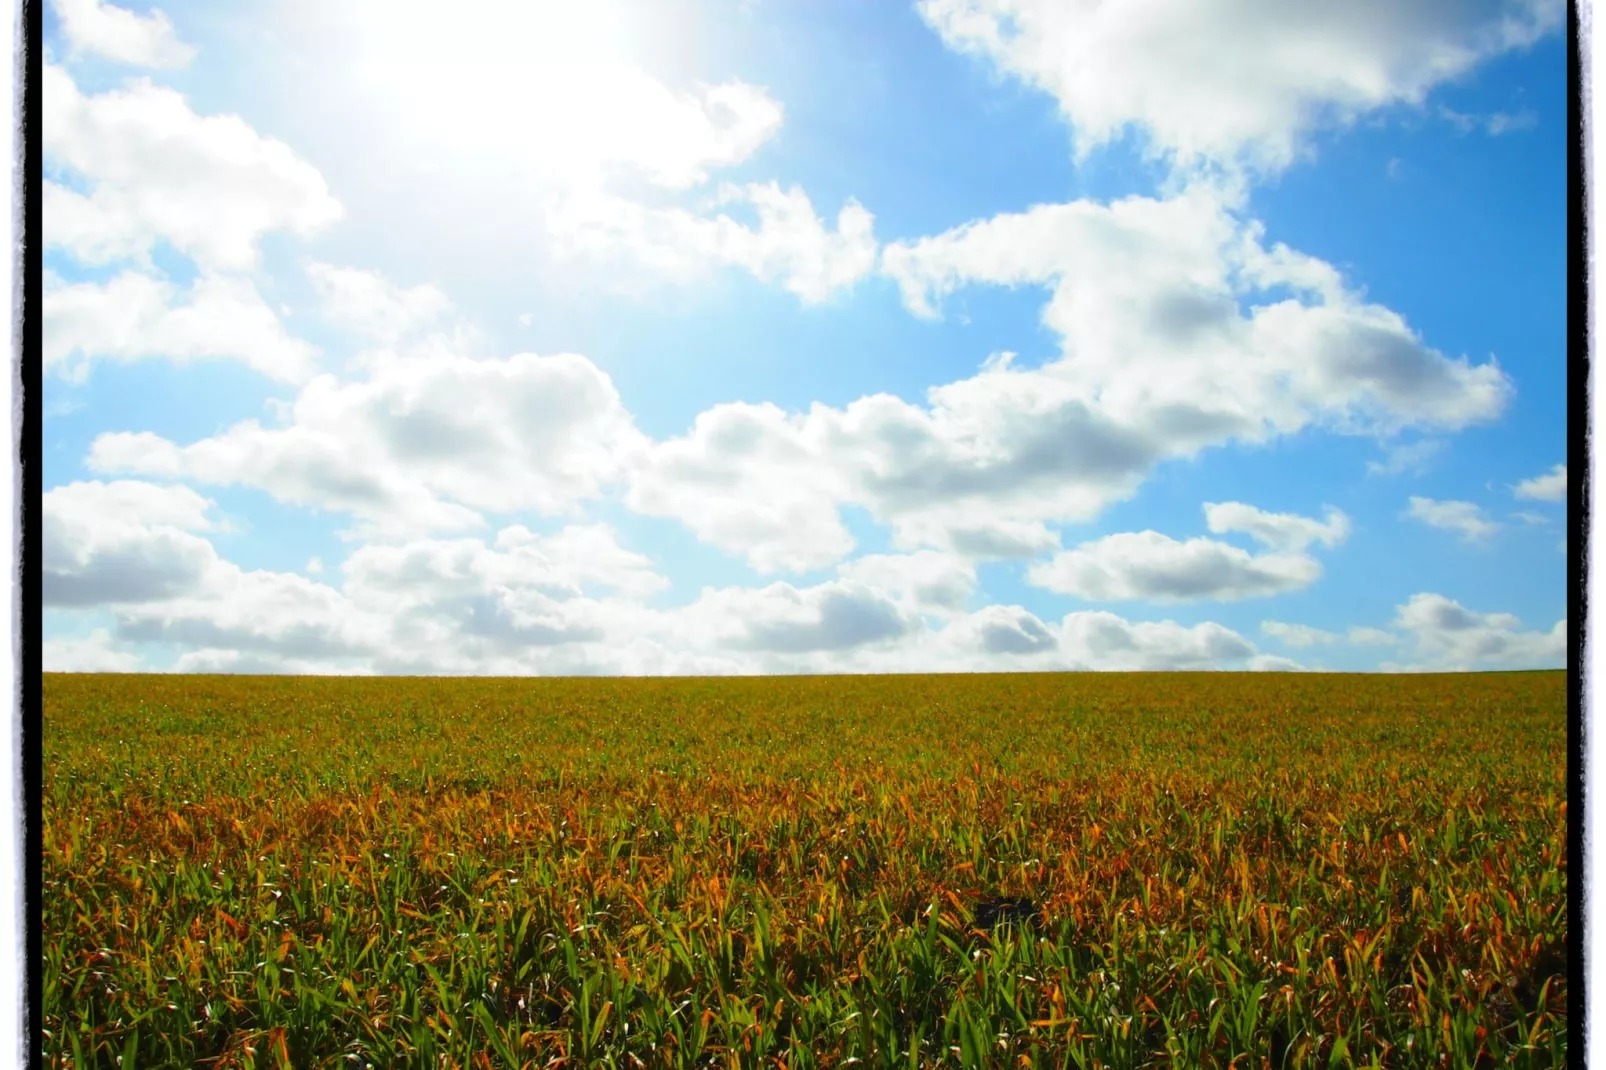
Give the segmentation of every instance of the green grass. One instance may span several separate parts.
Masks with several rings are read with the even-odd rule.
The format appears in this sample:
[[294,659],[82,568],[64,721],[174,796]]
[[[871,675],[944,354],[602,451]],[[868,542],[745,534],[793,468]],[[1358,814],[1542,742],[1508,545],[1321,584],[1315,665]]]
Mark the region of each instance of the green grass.
[[[1471,676],[1056,675],[700,680],[384,680],[46,676],[43,876],[47,1052],[59,1066],[594,1066],[1564,1066],[1566,1054],[1565,678],[1560,672]],[[1028,901],[1019,918],[976,928],[977,906],[1002,895]]]

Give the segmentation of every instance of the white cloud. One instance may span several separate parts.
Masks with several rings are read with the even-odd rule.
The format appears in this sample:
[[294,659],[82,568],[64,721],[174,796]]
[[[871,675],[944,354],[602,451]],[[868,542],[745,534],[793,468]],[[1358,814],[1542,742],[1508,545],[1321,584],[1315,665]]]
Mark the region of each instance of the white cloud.
[[1269,0],[1214,5],[1172,0],[1135,5],[1083,0],[920,0],[916,9],[951,49],[984,58],[1000,71],[1052,95],[1073,131],[1079,155],[1108,142],[1132,126],[1147,136],[1149,149],[1184,166],[1209,162],[1275,171],[1292,163],[1304,149],[1306,135],[1323,126],[1343,125],[1392,104],[1420,104],[1432,88],[1466,73],[1483,58],[1526,45],[1562,25],[1565,9],[1560,0],[1467,4],[1403,4],[1382,0],[1329,4],[1292,4]]
[[1256,439],[1295,432],[1314,423],[1342,431],[1386,434],[1409,426],[1455,429],[1498,416],[1513,390],[1497,363],[1474,365],[1427,348],[1400,316],[1349,291],[1333,266],[1280,245],[1264,248],[1261,225],[1236,220],[1219,190],[1196,184],[1166,201],[1133,196],[1107,205],[1087,201],[1045,206],[972,223],[914,243],[892,243],[883,252],[883,269],[898,282],[911,312],[935,316],[940,297],[965,284],[1052,286],[1042,322],[1060,336],[1064,357],[1042,369],[1044,375],[1064,380],[1111,418],[1152,429],[1180,453],[1233,437]]
[[844,557],[854,546],[836,511],[841,504],[860,503],[879,521],[890,524],[899,549],[928,545],[979,555],[1042,550],[1058,540],[1043,524],[1047,519],[1088,519],[1110,500],[1130,494],[1159,455],[1161,446],[1140,431],[1116,424],[1073,393],[1069,384],[1034,373],[997,369],[929,391],[930,404],[922,407],[885,394],[861,398],[841,409],[816,404],[805,414],[790,414],[772,405],[723,404],[700,413],[688,435],[654,445],[633,477],[627,503],[639,512],[677,517],[706,541],[743,554],[759,570],[820,568]]
[[973,562],[954,554],[928,550],[913,553],[870,555],[858,557],[841,565],[838,570],[840,576],[888,592],[901,603],[923,613],[946,615],[962,612],[976,589],[976,572]]
[[77,522],[100,516],[140,524],[164,525],[187,531],[215,531],[216,525],[207,515],[214,505],[211,501],[187,487],[159,485],[134,481],[88,481],[63,485],[46,492],[42,498],[45,517],[55,516]]
[[605,525],[570,525],[551,535],[538,534],[519,524],[502,529],[490,544],[473,538],[447,540],[427,539],[392,545],[365,545],[354,552],[342,566],[347,593],[360,604],[388,612],[459,597],[532,591],[569,598],[599,587],[640,599],[664,589],[669,584],[655,572],[649,559],[621,546],[615,532]]
[[1398,637],[1389,632],[1374,628],[1362,627],[1353,627],[1341,634],[1316,628],[1302,624],[1268,620],[1261,623],[1261,631],[1277,640],[1286,647],[1301,649],[1344,642],[1356,646],[1395,645],[1398,641]]
[[317,262],[307,262],[305,270],[319,297],[325,318],[371,339],[391,343],[412,332],[436,324],[451,308],[451,302],[439,288],[426,284],[404,289],[379,273]]
[[195,54],[194,48],[179,40],[170,19],[161,9],[152,9],[144,16],[100,0],[51,0],[59,22],[73,55],[88,53],[123,64],[154,68],[173,68],[186,66]]
[[836,292],[849,288],[876,268],[877,243],[873,233],[873,215],[852,199],[839,211],[834,230],[828,229],[801,187],[782,190],[776,182],[721,187],[714,206],[745,205],[755,210],[757,227],[744,224],[723,212],[709,217],[680,207],[651,206],[603,193],[569,196],[553,211],[550,222],[561,251],[570,256],[603,257],[622,253],[633,264],[680,282],[700,278],[709,268],[728,265],[742,267],[764,282],[778,281],[807,305],[822,302]]
[[234,425],[218,435],[182,446],[149,433],[104,433],[93,442],[87,463],[98,472],[132,473],[211,484],[257,486],[285,502],[351,514],[369,531],[450,530],[478,526],[484,513],[536,512],[566,515],[620,478],[644,443],[609,378],[584,357],[523,353],[498,361],[443,355],[412,359],[376,357],[366,379],[346,383],[324,374],[302,388],[285,427],[265,427],[253,419]]
[[1266,620],[1260,624],[1261,631],[1288,647],[1302,649],[1336,642],[1340,637],[1334,633],[1301,624]]
[[[484,511],[561,511],[623,479],[631,509],[680,519],[703,540],[743,555],[763,572],[828,567],[854,547],[837,510],[856,503],[890,528],[898,550],[930,546],[974,556],[1029,556],[1058,546],[1051,524],[1085,521],[1138,488],[1156,463],[1230,441],[1260,441],[1317,424],[1344,431],[1385,430],[1414,423],[1455,426],[1498,413],[1510,386],[1494,364],[1472,367],[1422,348],[1391,312],[1350,303],[1331,267],[1282,248],[1262,250],[1255,230],[1234,224],[1207,190],[1163,202],[1135,198],[1113,207],[1069,205],[1071,227],[1043,244],[1043,231],[1008,225],[1003,263],[1043,258],[1027,275],[1062,272],[1045,318],[1066,337],[1066,357],[1032,369],[998,359],[971,378],[933,388],[922,405],[881,394],[792,414],[772,405],[722,404],[701,412],[686,435],[651,444],[637,433],[606,376],[582,357],[467,360],[437,346],[425,359],[378,358],[367,381],[314,380],[304,390],[287,427],[269,429],[249,422],[184,448],[149,435],[102,435],[90,455],[98,470],[261,486],[284,500],[352,513],[370,525],[443,530],[474,525]],[[1252,278],[1257,286],[1293,286],[1319,305],[1288,299],[1241,317],[1227,279]],[[937,259],[973,274],[972,229]],[[920,243],[903,266],[924,279],[923,257]]]
[[772,180],[708,186],[720,171],[751,162],[782,130],[785,110],[766,88],[739,80],[672,82],[649,70],[644,57],[656,51],[654,10],[601,0],[578,4],[547,0],[508,5],[500,0],[467,0],[447,26],[431,4],[361,0],[349,5],[304,5],[302,23],[334,28],[333,46],[349,56],[353,103],[370,123],[415,154],[440,154],[476,176],[476,193],[507,175],[506,197],[518,199],[562,266],[588,265],[588,280],[626,294],[666,281],[690,284],[720,268],[739,267],[813,305],[849,288],[875,270],[877,251],[872,214],[850,197],[831,218],[822,218],[802,188]]
[[68,285],[47,274],[44,301],[44,367],[73,380],[83,381],[95,359],[119,360],[165,359],[180,363],[201,359],[237,359],[278,382],[302,382],[312,376],[317,353],[311,345],[289,335],[250,281],[238,277],[200,276],[180,304],[177,287],[161,278],[130,270],[103,283],[85,282]]
[[950,548],[953,552],[975,558],[1030,558],[1060,547],[1060,537],[1040,520],[982,516],[963,517],[958,511],[928,510],[902,516],[898,520],[899,541],[907,545],[931,544]]
[[1485,538],[1500,529],[1500,524],[1486,519],[1480,506],[1470,502],[1453,500],[1437,500],[1413,495],[1409,500],[1409,507],[1405,515],[1433,527],[1457,533],[1466,541],[1474,541]]
[[43,182],[42,209],[45,242],[52,247],[66,249],[81,262],[96,265],[127,259],[148,263],[148,252],[154,238],[146,222],[134,213],[112,203],[116,198],[110,196],[90,197],[45,178]]
[[[842,577],[806,587],[777,582],[766,587],[706,589],[690,603],[662,610],[647,603],[667,587],[647,558],[622,546],[611,528],[578,524],[544,535],[514,524],[491,539],[429,539],[359,546],[341,566],[339,587],[295,574],[245,570],[218,557],[197,534],[206,566],[179,587],[163,586],[160,562],[130,561],[120,574],[121,589],[73,604],[109,607],[116,627],[82,649],[63,645],[52,663],[68,668],[107,664],[136,669],[129,644],[158,644],[177,652],[176,671],[343,673],[586,674],[885,672],[1081,668],[1290,668],[1287,660],[1261,655],[1242,637],[1218,624],[1132,623],[1108,613],[1075,613],[1052,625],[1022,607],[993,605],[965,614],[958,605],[968,577],[966,564],[931,554],[877,555]],[[58,496],[53,512],[77,495],[77,515],[105,543],[123,535],[103,509],[130,500],[129,516],[198,526],[206,522],[204,500],[184,489],[112,483]],[[941,628],[922,621],[921,609],[936,609]],[[61,558],[53,549],[46,556],[53,568]]]
[[340,218],[343,212],[317,170],[282,142],[262,136],[237,115],[198,116],[178,92],[139,79],[108,93],[83,95],[65,70],[49,62],[44,67],[42,128],[46,165],[67,169],[93,188],[81,193],[47,182],[44,219],[45,241],[91,264],[126,257],[143,258],[160,239],[211,269],[246,269],[256,264],[258,239],[267,232],[284,229],[305,237]]
[[1465,134],[1470,133],[1477,125],[1476,117],[1458,112],[1446,106],[1440,106],[1439,115],[1457,128],[1460,133]]
[[843,476],[822,460],[823,444],[808,418],[789,415],[773,405],[724,404],[699,413],[689,435],[652,446],[632,476],[626,503],[638,513],[676,517],[702,540],[743,554],[758,571],[805,570],[827,566],[847,555],[855,546],[834,505],[847,494]]
[[365,665],[348,659],[332,660],[288,657],[268,651],[245,652],[233,649],[202,648],[186,651],[175,660],[171,671],[180,674],[316,675],[372,675],[371,670]]
[[404,544],[360,547],[343,565],[344,592],[353,605],[388,622],[391,634],[377,664],[385,669],[489,672],[476,666],[500,665],[522,673],[557,662],[574,669],[578,663],[613,665],[612,672],[634,670],[626,652],[641,639],[654,615],[639,602],[668,586],[646,558],[621,546],[613,530],[601,525],[570,526],[547,536],[516,525],[503,529],[490,544],[476,539],[418,540]]
[[1515,113],[1495,112],[1487,118],[1486,129],[1491,136],[1499,136],[1505,133],[1532,129],[1538,125],[1538,115],[1532,111],[1527,109]]
[[1387,447],[1383,461],[1367,461],[1367,472],[1377,475],[1396,475],[1404,473],[1420,474],[1428,469],[1429,463],[1444,449],[1444,442],[1436,439],[1424,439],[1409,443]]
[[[1063,357],[1031,369],[997,358],[971,378],[931,389],[923,406],[882,394],[793,414],[770,405],[722,404],[700,414],[687,435],[656,445],[631,484],[630,506],[644,512],[681,518],[704,540],[744,555],[759,569],[823,567],[853,548],[835,510],[845,504],[859,504],[892,529],[898,547],[937,546],[979,556],[1028,556],[1054,548],[1058,538],[1047,525],[1088,520],[1137,489],[1157,463],[1234,441],[1259,442],[1311,428],[1389,435],[1405,427],[1457,428],[1498,416],[1512,390],[1499,366],[1450,359],[1424,346],[1396,314],[1350,295],[1333,267],[1280,246],[1264,249],[1258,227],[1233,220],[1216,192],[1197,186],[1167,201],[1133,197],[1109,207],[1081,201],[998,218],[915,243],[888,246],[882,261],[916,311],[930,311],[932,298],[968,281],[1054,284],[1043,320],[1063,338]],[[1276,288],[1295,293],[1243,312],[1242,299]]]
[[1059,637],[1053,629],[1023,607],[993,604],[983,607],[951,627],[958,645],[970,647],[986,655],[997,656],[1028,656],[1057,654],[1060,646]]
[[382,648],[388,624],[384,619],[354,611],[341,594],[328,586],[292,573],[244,570],[229,562],[220,561],[207,575],[205,584],[169,599],[119,607],[116,611],[118,638],[128,641],[173,644],[184,647],[277,657],[300,658],[305,662],[336,663],[365,657]]
[[1068,614],[1061,625],[1061,648],[1074,667],[1122,671],[1153,670],[1196,670],[1228,667],[1254,657],[1256,648],[1239,634],[1212,621],[1188,627],[1172,621],[1131,623],[1109,612],[1091,611]]
[[1275,550],[1298,553],[1315,543],[1331,548],[1343,542],[1350,532],[1349,518],[1341,511],[1331,508],[1327,509],[1325,522],[1297,515],[1272,513],[1238,502],[1208,503],[1203,506],[1209,531],[1219,534],[1240,532]]
[[1245,666],[1249,671],[1266,672],[1300,672],[1309,671],[1306,666],[1295,660],[1283,656],[1260,654],[1248,659]]
[[43,671],[48,672],[109,673],[130,673],[143,671],[142,660],[138,654],[120,648],[107,629],[97,629],[83,637],[54,637],[45,639],[42,645]]
[[220,562],[209,540],[195,533],[214,527],[207,515],[212,503],[188,488],[131,481],[87,481],[56,487],[42,496],[43,595],[47,606],[72,608],[127,603],[149,602],[177,596],[202,586]]
[[734,588],[705,590],[697,601],[676,616],[690,628],[728,649],[766,655],[787,655],[843,651],[867,645],[893,643],[919,627],[918,620],[881,591],[851,580],[835,580],[805,589],[781,582],[760,589]]
[[1321,564],[1304,552],[1315,542],[1331,548],[1344,541],[1351,528],[1346,514],[1329,508],[1325,522],[1293,514],[1271,513],[1238,501],[1203,505],[1209,530],[1215,533],[1244,533],[1274,551],[1256,556],[1221,541],[1202,538],[1179,541],[1153,531],[1114,534],[1061,553],[1028,569],[1028,583],[1092,601],[1143,600],[1174,602],[1208,599],[1225,601],[1268,596],[1304,588],[1321,576]]
[[1397,608],[1395,624],[1414,641],[1415,662],[1408,665],[1386,664],[1382,668],[1397,670],[1468,671],[1487,668],[1547,668],[1564,666],[1566,659],[1567,621],[1563,617],[1547,632],[1524,631],[1518,618],[1508,613],[1480,613],[1466,609],[1460,603],[1435,593],[1418,593]]
[[698,654],[666,651],[650,637],[667,629],[638,601],[665,586],[644,558],[620,546],[609,528],[584,524],[544,536],[515,525],[491,540],[421,540],[401,545],[370,545],[359,548],[342,564],[343,583],[338,587],[294,574],[243,570],[223,560],[180,595],[113,607],[118,642],[159,643],[179,648],[176,671],[252,672],[522,674],[557,672],[734,671]]
[[1178,541],[1153,531],[1111,535],[1064,552],[1027,570],[1028,583],[1090,601],[1150,600],[1155,602],[1226,601],[1275,595],[1307,587],[1321,575],[1321,566],[1311,557],[1297,553],[1252,554],[1228,544],[1201,538]]
[[1522,481],[1512,489],[1516,498],[1524,499],[1558,502],[1565,499],[1567,491],[1567,466],[1563,463],[1555,466],[1547,473]]
[[1441,106],[1438,114],[1457,128],[1460,133],[1467,134],[1481,128],[1491,136],[1499,136],[1505,133],[1530,129],[1537,125],[1538,115],[1530,110],[1525,110],[1515,113],[1496,112],[1483,116],[1458,112],[1446,106]]

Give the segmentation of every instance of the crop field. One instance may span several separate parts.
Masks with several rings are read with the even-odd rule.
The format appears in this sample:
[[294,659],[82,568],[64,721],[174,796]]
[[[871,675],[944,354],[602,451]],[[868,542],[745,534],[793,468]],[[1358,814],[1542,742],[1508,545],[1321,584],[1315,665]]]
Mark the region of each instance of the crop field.
[[1566,682],[1562,672],[1468,676],[1052,675],[626,680],[449,680],[47,675],[44,682],[43,866],[45,1048],[55,1066],[157,1067],[1198,1066],[1554,1067],[1566,1064]]

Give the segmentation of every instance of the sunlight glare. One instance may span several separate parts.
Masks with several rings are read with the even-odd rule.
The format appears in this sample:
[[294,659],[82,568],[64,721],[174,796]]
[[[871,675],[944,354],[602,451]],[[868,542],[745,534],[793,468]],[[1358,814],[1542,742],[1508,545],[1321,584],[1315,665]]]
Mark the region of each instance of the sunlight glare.
[[655,121],[654,97],[670,95],[636,66],[627,12],[610,0],[514,2],[507,0],[462,0],[444,18],[442,6],[415,0],[383,4],[364,0],[356,61],[358,76],[384,103],[389,118],[412,134],[459,152],[511,150],[529,166],[551,178],[582,180],[612,163],[653,161],[676,132]]

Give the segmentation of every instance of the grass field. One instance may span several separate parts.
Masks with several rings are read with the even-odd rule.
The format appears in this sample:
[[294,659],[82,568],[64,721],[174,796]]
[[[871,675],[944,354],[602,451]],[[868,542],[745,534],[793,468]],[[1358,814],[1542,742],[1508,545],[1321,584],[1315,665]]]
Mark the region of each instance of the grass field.
[[59,1066],[590,1066],[1563,1066],[1566,1055],[1566,679],[1560,672],[1473,676],[1057,675],[699,680],[396,680],[50,675],[44,681],[43,879],[47,1050]]

